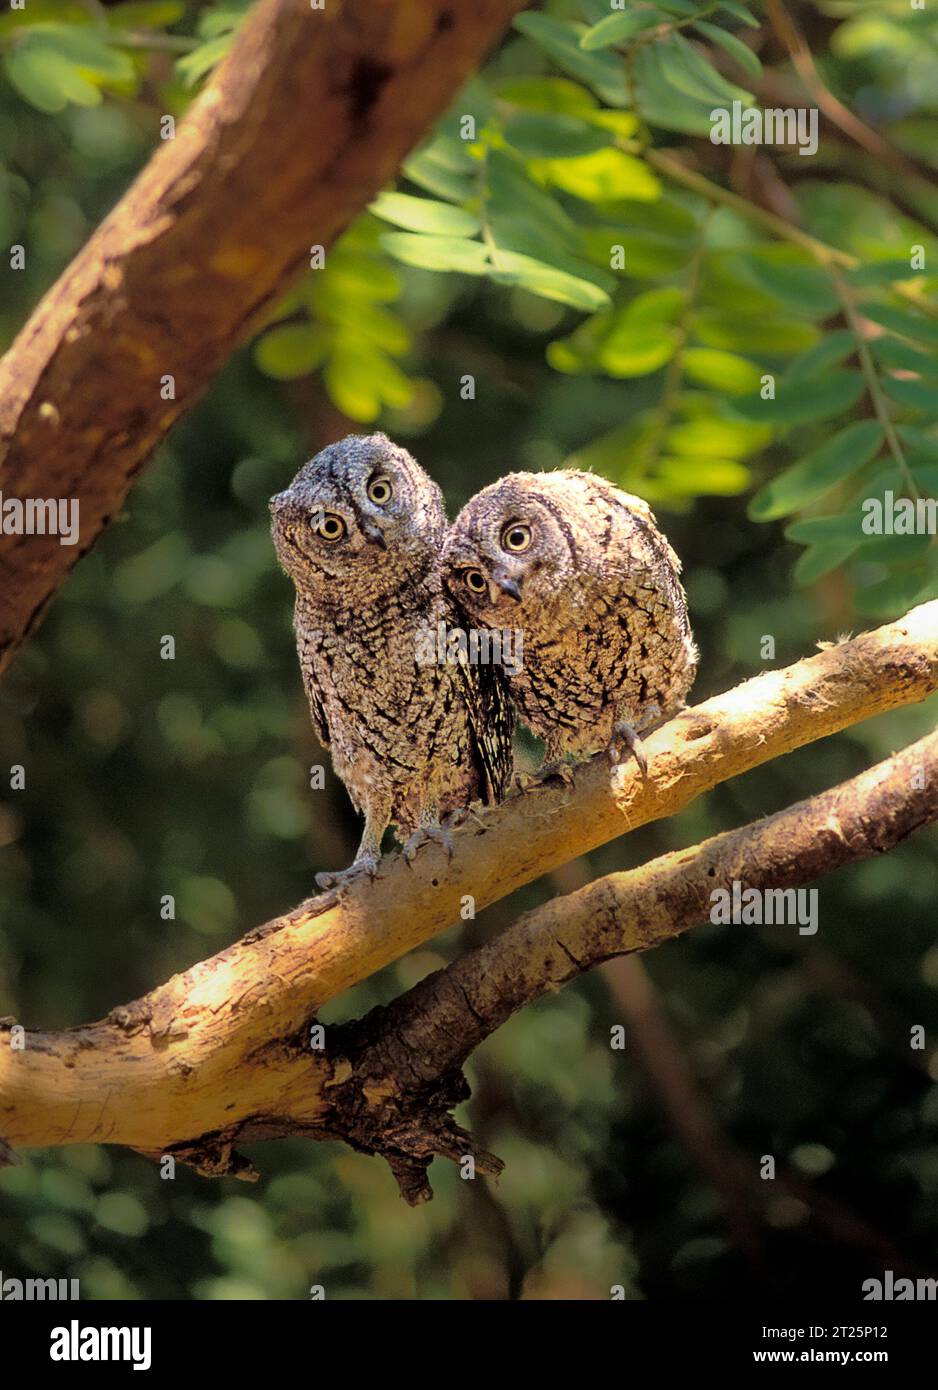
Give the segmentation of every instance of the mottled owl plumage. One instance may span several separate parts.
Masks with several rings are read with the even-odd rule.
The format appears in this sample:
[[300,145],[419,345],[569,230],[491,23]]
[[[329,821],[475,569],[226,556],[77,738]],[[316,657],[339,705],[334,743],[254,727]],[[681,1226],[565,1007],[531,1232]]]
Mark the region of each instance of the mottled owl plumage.
[[512,473],[479,493],[466,505],[451,528],[444,553],[444,584],[471,624],[495,630],[520,629],[524,636],[522,669],[510,677],[509,690],[523,720],[546,744],[549,761],[611,748],[680,709],[696,674],[697,656],[679,576],[681,564],[644,501],[589,473],[565,470],[542,474]]
[[426,634],[459,622],[441,581],[441,554],[447,523],[441,492],[407,452],[382,434],[349,437],[326,448],[300,470],[289,487],[271,500],[272,534],[279,561],[296,588],[294,621],[299,661],[314,725],[355,805],[365,816],[365,828],[354,866],[372,866],[379,858],[382,835],[391,822],[401,838],[436,825],[444,815],[479,799],[487,803],[501,799],[511,775],[511,711],[499,669],[427,661]]

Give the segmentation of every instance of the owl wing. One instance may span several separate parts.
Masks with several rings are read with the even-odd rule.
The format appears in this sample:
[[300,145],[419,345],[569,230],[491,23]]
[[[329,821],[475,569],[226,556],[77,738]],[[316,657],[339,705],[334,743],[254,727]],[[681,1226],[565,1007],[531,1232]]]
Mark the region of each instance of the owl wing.
[[508,790],[513,770],[512,738],[514,722],[514,714],[501,668],[495,665],[467,665],[460,661],[456,666],[468,714],[474,760],[479,774],[481,798],[486,805],[501,801]]
[[308,670],[305,674],[304,680],[313,726],[320,743],[327,749],[330,745],[330,733],[321,691],[312,671]]

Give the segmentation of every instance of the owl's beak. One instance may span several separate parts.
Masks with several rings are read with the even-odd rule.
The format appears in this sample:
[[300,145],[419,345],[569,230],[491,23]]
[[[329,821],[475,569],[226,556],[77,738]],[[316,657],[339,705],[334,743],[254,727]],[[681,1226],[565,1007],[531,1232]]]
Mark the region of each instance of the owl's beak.
[[386,537],[380,527],[373,523],[362,523],[362,529],[363,533],[368,541],[376,545],[381,549],[385,551],[388,549]]
[[520,601],[522,597],[521,587],[517,579],[502,568],[498,567],[492,570],[492,579],[501,591],[516,601]]

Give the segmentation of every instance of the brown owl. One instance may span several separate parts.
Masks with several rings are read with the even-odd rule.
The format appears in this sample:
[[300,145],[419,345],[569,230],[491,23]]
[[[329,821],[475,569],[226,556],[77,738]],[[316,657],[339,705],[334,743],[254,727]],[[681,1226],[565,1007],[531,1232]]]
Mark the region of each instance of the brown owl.
[[550,473],[509,475],[477,494],[463,509],[449,532],[444,553],[444,584],[470,624],[496,632],[518,630],[523,638],[523,657],[508,679],[512,697],[528,727],[546,742],[547,759],[560,772],[565,755],[584,755],[606,747],[616,763],[623,745],[632,750],[644,772],[647,766],[637,734],[680,709],[696,673],[697,653],[689,625],[685,595],[679,581],[680,563],[646,503],[588,472],[558,471]]
[[294,622],[300,666],[316,733],[326,746],[357,810],[365,812],[364,832],[354,864],[341,875],[316,875],[325,888],[357,870],[374,871],[386,827],[393,822],[400,836],[412,836],[408,850],[427,837],[447,839],[438,827],[441,817],[476,800],[492,803],[503,795],[511,776],[511,714],[501,669],[456,659],[440,637],[458,625],[458,616],[442,587],[441,555],[447,524],[441,492],[411,456],[382,434],[349,437],[325,449],[301,468],[290,486],[271,500],[272,534],[280,564],[293,581],[296,592]]

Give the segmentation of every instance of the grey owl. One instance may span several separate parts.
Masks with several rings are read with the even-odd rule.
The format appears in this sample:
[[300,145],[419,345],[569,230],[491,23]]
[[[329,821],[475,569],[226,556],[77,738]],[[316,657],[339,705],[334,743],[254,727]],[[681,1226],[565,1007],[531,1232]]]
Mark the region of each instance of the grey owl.
[[644,773],[646,764],[638,733],[680,709],[696,673],[697,653],[690,629],[685,596],[679,580],[680,563],[646,503],[588,472],[560,471],[540,474],[518,473],[506,476],[469,500],[450,530],[444,554],[444,584],[472,623],[494,631],[521,630],[524,658],[509,680],[512,699],[531,730],[545,740],[547,760],[560,772],[566,754],[584,755],[606,747],[616,763],[622,743],[633,751]]
[[443,837],[438,828],[441,817],[478,799],[489,803],[502,797],[511,776],[511,710],[499,669],[438,661],[427,636],[459,621],[443,589],[440,560],[447,523],[441,492],[410,455],[382,434],[348,437],[328,447],[302,467],[288,488],[271,499],[272,535],[279,562],[296,587],[294,623],[300,667],[314,726],[366,824],[354,864],[342,875],[317,875],[321,887],[377,863],[384,831],[393,822],[400,836]]

